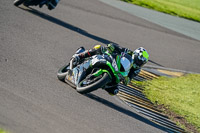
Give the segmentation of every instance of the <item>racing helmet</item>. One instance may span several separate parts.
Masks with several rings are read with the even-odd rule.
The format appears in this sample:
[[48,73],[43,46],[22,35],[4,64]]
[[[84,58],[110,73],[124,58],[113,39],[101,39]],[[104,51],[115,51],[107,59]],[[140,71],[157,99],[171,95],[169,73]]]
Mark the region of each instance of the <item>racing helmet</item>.
[[133,62],[133,67],[136,69],[138,69],[148,62],[149,58],[149,55],[146,50],[142,47],[141,47],[139,48],[138,48],[134,51],[132,56]]
[[128,74],[133,63],[133,61],[132,57],[128,54],[126,53],[122,53],[120,59],[120,72],[124,77],[128,76]]

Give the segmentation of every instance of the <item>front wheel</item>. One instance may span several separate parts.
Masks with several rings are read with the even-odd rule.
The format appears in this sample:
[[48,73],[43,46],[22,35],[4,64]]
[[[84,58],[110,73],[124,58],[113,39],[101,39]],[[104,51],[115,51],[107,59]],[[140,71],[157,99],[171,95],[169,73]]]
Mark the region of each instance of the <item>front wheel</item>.
[[64,81],[65,78],[67,74],[67,72],[69,69],[69,64],[65,65],[58,70],[57,75],[58,79],[62,81]]
[[103,74],[99,76],[92,79],[91,79],[87,77],[78,84],[76,89],[77,91],[78,92],[82,94],[88,93],[98,89],[99,88],[103,87],[105,85],[109,82],[110,82],[110,78],[108,74],[107,73],[103,73]]
[[18,6],[22,4],[25,0],[15,0],[14,3],[15,6]]

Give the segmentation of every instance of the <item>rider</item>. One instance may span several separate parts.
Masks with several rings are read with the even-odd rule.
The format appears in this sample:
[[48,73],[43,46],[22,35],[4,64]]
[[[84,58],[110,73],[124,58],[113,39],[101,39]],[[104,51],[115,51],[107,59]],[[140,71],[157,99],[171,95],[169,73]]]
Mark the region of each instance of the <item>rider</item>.
[[34,1],[29,1],[22,3],[26,6],[33,5],[39,5],[40,9],[41,7],[42,9],[43,5],[47,5],[48,9],[51,10],[55,8],[60,0],[32,0]]
[[[101,54],[105,53],[106,50],[108,50],[110,54],[115,53],[121,55],[122,52],[127,52],[131,57],[132,55],[133,62],[132,66],[127,77],[124,78],[123,84],[127,85],[133,77],[137,76],[141,70],[141,67],[148,62],[149,56],[147,52],[143,47],[137,48],[134,52],[128,49],[120,47],[120,46],[116,44],[111,43],[106,46],[96,45],[93,49],[85,50],[84,47],[79,48],[76,53],[73,57],[74,59],[74,64],[79,64],[80,60],[94,55]],[[119,90],[117,85],[114,86],[109,88],[105,88],[106,91],[111,95],[115,95],[117,94]]]

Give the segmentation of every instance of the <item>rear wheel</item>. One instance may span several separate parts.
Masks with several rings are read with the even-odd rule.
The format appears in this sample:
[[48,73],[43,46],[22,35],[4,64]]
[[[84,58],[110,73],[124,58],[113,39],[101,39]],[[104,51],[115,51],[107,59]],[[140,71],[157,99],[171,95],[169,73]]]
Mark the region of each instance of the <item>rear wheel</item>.
[[22,4],[25,0],[15,0],[14,3],[15,6],[18,6]]
[[64,81],[67,74],[67,72],[69,69],[69,64],[68,64],[66,65],[65,65],[58,70],[57,75],[58,79],[62,81]]
[[79,83],[76,89],[77,91],[78,92],[83,94],[88,93],[92,91],[97,90],[97,89],[102,87],[108,83],[109,81],[110,83],[110,78],[108,74],[107,73],[103,73],[103,74],[97,77],[95,77],[91,78],[91,75],[89,75]]

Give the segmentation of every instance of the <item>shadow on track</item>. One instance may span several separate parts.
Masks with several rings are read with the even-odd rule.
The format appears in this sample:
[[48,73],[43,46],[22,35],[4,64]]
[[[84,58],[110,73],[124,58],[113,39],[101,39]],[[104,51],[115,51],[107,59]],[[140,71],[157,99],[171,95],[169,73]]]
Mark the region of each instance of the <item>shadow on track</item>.
[[33,14],[49,21],[56,24],[68,29],[69,29],[82,35],[97,41],[102,43],[104,44],[115,43],[108,40],[102,38],[89,33],[86,31],[82,29],[72,25],[61,20],[51,16],[47,14],[41,12],[30,7],[27,8],[29,9],[27,9],[20,7],[18,7]]
[[[22,8],[20,9],[27,11],[31,13],[44,19],[56,24],[68,29],[69,29],[82,35],[97,41],[102,43],[106,45],[106,44],[113,43],[118,44],[116,43],[103,38],[97,36],[89,33],[86,31],[82,29],[72,25],[61,20],[51,16],[47,14],[41,12],[30,7],[27,8],[27,9],[20,7],[18,8]],[[152,62],[150,63],[160,66],[164,67],[163,66],[153,61],[149,60],[149,62]]]
[[159,125],[154,123],[151,121],[133,112],[128,110],[113,103],[109,101],[99,97],[100,96],[97,96],[91,93],[87,93],[89,94],[83,94],[87,97],[100,103],[105,105],[106,106],[107,106],[126,115],[128,115],[128,116],[143,122],[154,127],[159,129],[163,131],[171,133],[171,131],[162,126]]
[[165,67],[164,66],[155,62],[151,60],[148,61],[151,62],[151,63],[161,67]]

